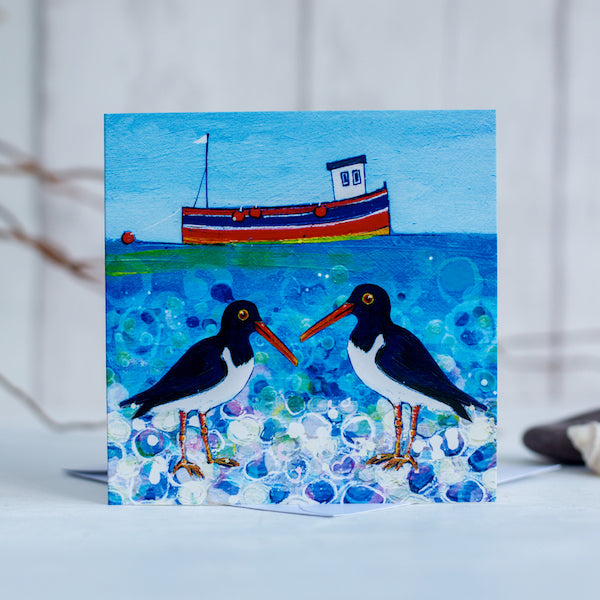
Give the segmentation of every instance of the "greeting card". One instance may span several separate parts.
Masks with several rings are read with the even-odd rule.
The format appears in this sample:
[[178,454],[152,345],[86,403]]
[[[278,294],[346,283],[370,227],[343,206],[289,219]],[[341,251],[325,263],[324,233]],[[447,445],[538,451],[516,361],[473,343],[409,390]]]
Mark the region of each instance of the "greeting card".
[[106,298],[109,503],[228,504],[251,506],[391,504],[494,500],[496,487],[496,307],[495,116],[493,111],[134,114],[106,115]]

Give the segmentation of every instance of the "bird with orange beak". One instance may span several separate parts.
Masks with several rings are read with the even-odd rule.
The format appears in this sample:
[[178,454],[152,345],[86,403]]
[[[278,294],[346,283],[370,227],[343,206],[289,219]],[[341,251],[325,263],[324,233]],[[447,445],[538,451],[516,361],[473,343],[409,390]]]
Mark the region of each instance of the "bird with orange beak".
[[131,418],[139,417],[151,411],[178,408],[180,420],[179,440],[181,459],[173,468],[173,475],[182,468],[192,475],[204,477],[200,467],[187,459],[185,444],[188,416],[190,412],[198,411],[202,437],[208,462],[225,467],[239,466],[238,462],[230,458],[214,458],[209,445],[206,413],[216,407],[229,401],[242,391],[251,376],[254,366],[254,354],[249,339],[252,333],[257,332],[285,356],[295,367],[298,363],[297,359],[283,342],[264,323],[255,304],[248,301],[233,301],[225,308],[222,318],[220,331],[214,336],[202,340],[190,347],[166,374],[153,386],[120,403],[121,408],[132,405],[138,408]]
[[[389,401],[395,409],[395,446],[393,452],[378,454],[368,459],[367,464],[383,464],[385,469],[398,468],[409,463],[415,471],[419,468],[411,452],[417,429],[418,417],[421,405],[433,410],[451,410],[461,418],[472,421],[466,407],[475,407],[485,411],[485,406],[454,385],[448,378],[418,338],[409,331],[392,322],[390,298],[383,288],[373,284],[363,284],[356,287],[346,302],[304,332],[300,338],[302,342],[346,316],[354,315],[358,320],[350,335],[347,348],[349,358],[354,370],[363,383]],[[411,421],[406,450],[402,453],[402,404],[410,405]]]

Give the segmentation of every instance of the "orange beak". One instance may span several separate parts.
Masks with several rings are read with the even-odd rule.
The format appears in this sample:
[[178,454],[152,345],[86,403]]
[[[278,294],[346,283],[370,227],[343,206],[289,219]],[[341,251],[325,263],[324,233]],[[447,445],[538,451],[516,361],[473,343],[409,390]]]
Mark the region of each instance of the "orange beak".
[[303,342],[325,328],[344,317],[352,313],[355,305],[347,301],[334,311],[319,321],[301,335],[300,340]]
[[261,321],[256,321],[254,324],[255,330],[264,338],[278,350],[296,366],[298,365],[298,359],[293,354],[277,336]]

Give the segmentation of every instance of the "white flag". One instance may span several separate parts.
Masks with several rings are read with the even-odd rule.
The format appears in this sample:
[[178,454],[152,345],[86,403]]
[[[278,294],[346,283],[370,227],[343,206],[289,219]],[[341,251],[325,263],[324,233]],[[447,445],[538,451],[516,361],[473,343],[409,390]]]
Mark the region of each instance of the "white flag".
[[206,134],[200,138],[199,139],[194,141],[195,144],[207,144],[208,142],[208,134]]

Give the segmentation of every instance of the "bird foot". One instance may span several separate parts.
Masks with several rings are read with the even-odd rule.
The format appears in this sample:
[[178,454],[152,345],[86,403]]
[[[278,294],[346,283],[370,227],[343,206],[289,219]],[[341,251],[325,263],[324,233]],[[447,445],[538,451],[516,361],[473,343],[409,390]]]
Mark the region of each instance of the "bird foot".
[[239,463],[236,461],[230,458],[213,458],[212,462],[218,465],[226,467],[238,467]]
[[376,465],[384,463],[383,468],[385,471],[394,468],[398,471],[404,464],[410,464],[415,472],[418,470],[418,465],[414,458],[408,454],[400,456],[393,454],[378,454],[369,459],[366,464],[370,465],[372,464]]
[[394,458],[396,456],[395,455],[391,453],[386,453],[388,454],[378,454],[370,458],[366,463],[368,465],[375,464],[380,464]]
[[184,468],[190,476],[196,476],[204,479],[204,475],[199,466],[193,463],[192,463],[185,459],[181,459],[174,467],[172,472],[174,476],[179,469]]

